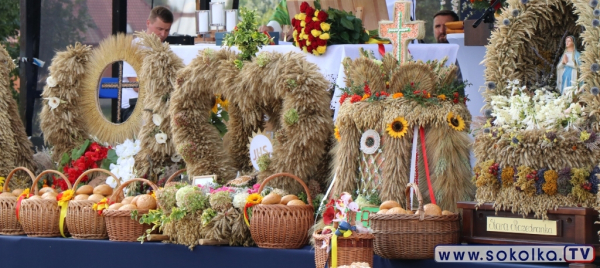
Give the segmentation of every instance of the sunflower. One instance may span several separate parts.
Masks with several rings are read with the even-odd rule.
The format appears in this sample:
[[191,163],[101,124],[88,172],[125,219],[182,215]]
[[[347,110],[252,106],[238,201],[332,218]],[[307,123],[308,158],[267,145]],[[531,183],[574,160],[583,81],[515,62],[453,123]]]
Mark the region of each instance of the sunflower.
[[408,131],[408,124],[405,118],[403,117],[396,117],[393,122],[387,124],[386,130],[389,135],[394,138],[402,138]]
[[254,204],[260,204],[262,201],[262,196],[260,194],[256,193],[252,194],[250,194],[247,198],[247,203]]
[[335,127],[334,132],[334,133],[336,140],[340,141],[341,137],[338,127]]
[[451,112],[449,112],[447,116],[447,121],[450,127],[457,131],[463,131],[465,128],[465,124],[464,120],[460,115],[456,114],[456,115]]

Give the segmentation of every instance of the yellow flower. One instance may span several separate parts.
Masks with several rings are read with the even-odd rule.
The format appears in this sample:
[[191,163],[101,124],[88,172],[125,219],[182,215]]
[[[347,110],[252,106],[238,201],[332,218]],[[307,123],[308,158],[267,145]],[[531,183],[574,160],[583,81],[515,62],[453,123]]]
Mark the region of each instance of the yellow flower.
[[229,101],[228,100],[222,101],[224,100],[220,99],[220,104],[223,110],[228,110]]
[[301,27],[305,27],[306,26],[306,22],[303,20],[302,20],[300,25]]
[[320,55],[318,51],[317,51],[315,48],[312,52],[313,55],[318,56]]
[[324,54],[326,52],[326,48],[328,47],[325,46],[319,46],[318,45],[317,50],[320,54]]
[[329,33],[324,33],[320,35],[319,38],[323,40],[327,40],[331,38],[330,37]]
[[584,142],[588,140],[590,138],[591,134],[584,130],[584,132],[583,130],[580,134],[580,140]]
[[316,16],[312,18],[313,21],[318,22],[319,21],[318,16],[317,18]]
[[437,96],[437,98],[443,101],[446,100],[446,96],[443,94],[441,94]]
[[5,177],[0,177],[0,193],[2,191],[1,187],[3,186],[5,181]]
[[307,13],[302,13],[298,14],[298,19],[303,21],[305,20],[307,15],[305,14]]
[[73,199],[74,195],[74,191],[70,189],[63,192],[62,191],[62,195],[59,201],[68,201],[72,199]]
[[450,127],[457,131],[463,131],[465,128],[465,123],[463,119],[460,115],[456,114],[455,116],[452,112],[448,112],[450,113],[447,116],[447,121]]
[[311,34],[315,37],[319,37],[321,35],[321,31],[319,31],[315,29],[314,28],[311,32]]
[[386,130],[388,134],[389,135],[394,138],[402,138],[408,131],[408,124],[405,118],[403,117],[396,117],[393,122],[387,124]]
[[294,29],[293,34],[294,39],[296,39],[298,35],[298,31],[296,29],[295,31]]
[[330,24],[324,22],[323,21],[320,25],[322,31],[326,32],[330,30]]
[[27,188],[20,194],[20,196],[24,196],[25,199],[29,197],[29,194],[30,190],[31,189]]
[[308,39],[306,42],[306,46],[310,46],[311,44],[311,43]]
[[155,199],[156,199],[156,196],[155,191],[152,191],[150,195]]
[[316,17],[318,17],[318,15],[320,11],[318,10],[315,11],[313,16]]
[[403,93],[396,93],[392,95],[393,99],[402,98],[403,97]]
[[304,52],[308,53],[307,48],[306,46],[302,48],[303,52]]
[[252,194],[250,194],[247,198],[246,202],[254,205],[259,204],[262,202],[262,196],[260,194],[256,193]]
[[338,127],[336,126],[334,130],[334,135],[336,139],[336,140],[340,141],[341,139],[341,135],[340,135]]
[[299,14],[297,14],[293,17],[298,20],[299,18]]
[[361,101],[362,101],[370,97],[370,94],[364,94],[362,97]]

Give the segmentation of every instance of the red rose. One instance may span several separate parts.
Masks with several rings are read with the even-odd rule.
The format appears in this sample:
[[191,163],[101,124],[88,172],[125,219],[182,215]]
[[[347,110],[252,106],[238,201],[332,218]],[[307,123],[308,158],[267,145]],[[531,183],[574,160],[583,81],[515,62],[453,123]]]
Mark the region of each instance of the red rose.
[[300,6],[300,12],[305,13],[308,7],[310,7],[308,3],[306,2],[302,2]]
[[318,31],[322,31],[322,29],[320,25],[320,22],[316,22],[314,21],[310,23],[312,28],[318,30]]
[[294,18],[292,18],[291,23],[291,24],[295,29],[296,27],[296,25],[298,20]]
[[315,9],[309,6],[306,10],[306,21],[307,23],[311,21],[312,21],[312,17],[314,16]]
[[313,45],[307,47],[307,51],[308,53],[312,53],[313,49],[314,50],[312,46]]
[[363,98],[359,95],[356,94],[352,96],[351,99],[351,103],[354,103],[359,101]]
[[68,187],[65,181],[61,179],[60,180],[56,180],[56,179],[54,180],[55,184],[56,185],[62,189],[63,191],[67,189]]
[[327,44],[327,40],[323,40],[319,38],[318,40],[317,38],[317,42],[318,46],[326,46]]
[[453,103],[457,104],[459,102],[458,98],[454,98],[453,101]]
[[304,40],[299,40],[298,44],[299,42],[299,47],[302,48],[306,46],[306,41]]
[[315,41],[319,40],[311,34],[309,32],[308,36],[308,40],[312,43],[316,43],[314,44],[318,43]]
[[318,16],[317,16],[319,20],[319,21],[324,22],[327,20],[328,16],[328,15],[325,11],[321,10],[318,14]]
[[341,104],[343,104],[346,98],[350,96],[346,93],[345,93],[341,95],[339,102]]
[[318,46],[319,45],[315,42],[311,42],[310,48],[312,48],[312,50],[316,50]]
[[335,211],[333,207],[334,206],[329,206],[331,207],[327,207],[323,214],[323,218],[324,224],[329,225],[332,223],[335,216]]

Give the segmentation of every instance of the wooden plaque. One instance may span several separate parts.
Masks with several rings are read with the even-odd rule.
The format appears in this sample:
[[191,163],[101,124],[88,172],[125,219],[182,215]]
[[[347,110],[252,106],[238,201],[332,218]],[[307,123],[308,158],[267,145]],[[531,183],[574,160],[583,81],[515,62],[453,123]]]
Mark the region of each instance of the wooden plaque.
[[489,28],[489,24],[485,23],[479,24],[477,28],[473,28],[473,24],[474,24],[476,20],[464,20],[464,46],[484,46],[489,43],[489,39],[491,35],[492,30]]
[[[573,207],[562,207],[555,210],[549,210],[547,214],[550,221],[556,221],[557,231],[557,235],[545,235],[514,233],[487,231],[488,217],[518,218],[523,219],[522,215],[512,213],[508,210],[496,212],[491,203],[485,203],[475,209],[476,202],[458,202],[457,207],[463,209],[462,220],[463,224],[462,229],[462,242],[488,244],[581,244],[594,245],[596,248],[596,254],[599,255],[600,244],[598,236],[598,231],[600,231],[600,225],[594,223],[598,218],[598,211],[591,208]],[[531,213],[524,219],[535,219]]]
[[[332,8],[348,11],[355,15],[363,21],[363,26],[368,30],[375,30],[379,27],[378,23],[382,20],[390,20],[388,14],[387,6],[385,0],[321,0],[322,9],[325,10]],[[287,0],[288,12],[291,20],[296,14],[300,13],[300,6],[302,2],[307,2],[314,8],[314,0]]]

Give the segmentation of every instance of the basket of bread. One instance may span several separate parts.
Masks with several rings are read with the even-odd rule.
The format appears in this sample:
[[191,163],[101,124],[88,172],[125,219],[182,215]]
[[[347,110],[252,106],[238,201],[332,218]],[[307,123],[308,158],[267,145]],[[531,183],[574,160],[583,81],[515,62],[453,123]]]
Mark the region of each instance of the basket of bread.
[[35,180],[35,176],[29,169],[22,167],[17,167],[9,173],[4,184],[2,193],[0,193],[0,234],[5,235],[21,235],[25,234],[22,227],[17,218],[15,210],[18,196],[19,197],[23,191],[23,189],[17,189],[10,191],[8,186],[10,181],[14,175],[18,171],[24,171],[31,177],[32,181]]
[[269,181],[275,178],[282,177],[289,177],[299,182],[305,190],[307,197],[307,204],[292,195],[285,196],[283,197],[273,192],[262,198],[261,203],[252,207],[252,216],[250,222],[250,229],[251,235],[258,247],[267,248],[289,248],[287,249],[299,248],[307,244],[309,236],[308,231],[314,221],[314,209],[312,205],[312,199],[307,186],[301,179],[294,175],[287,173],[277,173],[266,178],[260,186],[258,193],[261,193]]
[[141,182],[150,185],[154,191],[158,190],[157,186],[149,180],[139,178],[135,178],[125,182],[115,189],[111,197],[107,200],[101,200],[96,206],[96,210],[100,206],[109,206],[105,209],[103,209],[102,214],[105,219],[109,240],[114,241],[135,241],[146,232],[146,230],[152,227],[148,224],[140,224],[132,215],[132,211],[137,211],[137,215],[141,216],[157,208],[157,202],[155,197],[151,194],[144,194],[133,197],[123,197],[123,188],[134,182]]
[[101,184],[95,187],[88,185],[83,185],[78,187],[81,182],[85,177],[94,172],[101,172],[113,177],[117,178],[114,174],[104,169],[97,168],[88,170],[81,174],[73,184],[73,188],[75,192],[75,198],[68,203],[68,210],[66,220],[71,236],[76,239],[104,239],[108,238],[108,234],[106,228],[105,220],[103,216],[93,209],[93,205],[99,202],[103,199],[113,194],[113,190],[108,184]]
[[375,254],[388,259],[430,259],[434,257],[434,249],[436,245],[443,244],[455,244],[459,243],[460,228],[459,219],[459,215],[448,211],[442,211],[436,204],[429,204],[423,205],[422,197],[416,184],[408,183],[406,189],[406,204],[410,204],[410,191],[414,188],[418,203],[418,209],[414,211],[410,209],[403,209],[396,201],[387,201],[382,203],[378,213],[369,216],[370,225],[375,236],[374,245]]
[[66,237],[68,234],[68,230],[63,218],[61,222],[61,210],[57,198],[60,194],[53,188],[49,187],[44,187],[40,190],[38,186],[38,181],[47,174],[52,174],[57,175],[66,182],[68,188],[65,192],[71,191],[71,184],[65,175],[58,171],[52,170],[46,170],[38,175],[34,180],[32,186],[34,193],[30,195],[27,188],[21,195],[22,199],[17,204],[17,209],[16,213],[25,233],[30,237],[55,237],[62,236]]

